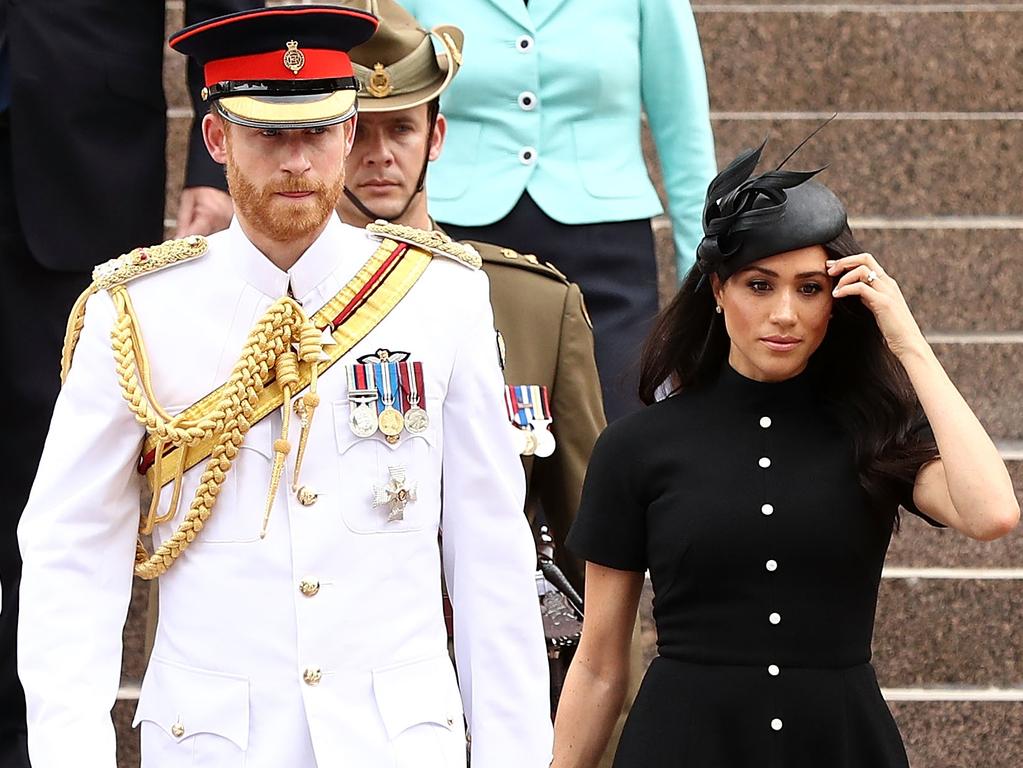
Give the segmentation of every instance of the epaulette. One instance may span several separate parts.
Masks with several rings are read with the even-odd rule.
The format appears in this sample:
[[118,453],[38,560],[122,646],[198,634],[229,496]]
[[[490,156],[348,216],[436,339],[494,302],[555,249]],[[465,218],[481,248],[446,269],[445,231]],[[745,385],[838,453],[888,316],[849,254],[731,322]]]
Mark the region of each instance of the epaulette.
[[422,248],[436,255],[441,255],[455,260],[475,270],[482,266],[482,257],[472,246],[454,241],[447,235],[437,231],[428,231],[404,225],[391,223],[384,220],[378,220],[367,225],[366,230],[373,236],[381,239],[386,238]]
[[522,254],[512,249],[482,242],[464,243],[473,246],[481,255],[484,262],[516,267],[549,277],[565,284],[570,282],[566,275],[549,262],[541,262],[535,254]]
[[201,257],[208,249],[208,242],[203,236],[194,235],[185,238],[166,241],[158,245],[138,248],[94,267],[92,275],[94,290],[105,290],[128,282],[142,275],[151,273],[173,265]]

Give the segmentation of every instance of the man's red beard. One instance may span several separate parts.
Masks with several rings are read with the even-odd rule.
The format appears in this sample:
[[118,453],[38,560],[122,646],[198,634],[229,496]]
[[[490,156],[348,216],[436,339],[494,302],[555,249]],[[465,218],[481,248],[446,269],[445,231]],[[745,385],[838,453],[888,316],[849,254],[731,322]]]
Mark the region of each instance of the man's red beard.
[[[301,238],[314,232],[323,225],[332,214],[343,192],[344,180],[343,162],[339,174],[328,182],[305,178],[288,178],[268,184],[261,189],[247,179],[231,157],[227,165],[227,176],[229,191],[238,212],[258,230],[274,241],[285,242]],[[313,192],[311,196],[290,202],[285,198],[278,197],[279,192]]]

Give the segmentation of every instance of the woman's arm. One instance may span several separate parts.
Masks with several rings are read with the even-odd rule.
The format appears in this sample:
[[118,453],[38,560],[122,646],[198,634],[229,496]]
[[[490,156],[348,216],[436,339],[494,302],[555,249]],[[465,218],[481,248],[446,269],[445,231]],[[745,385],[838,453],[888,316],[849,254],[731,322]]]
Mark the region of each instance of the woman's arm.
[[924,466],[918,473],[913,492],[913,502],[922,513],[975,539],[991,540],[1007,534],[1018,524],[1020,512],[1010,477],[996,447],[937,359],[916,323],[895,280],[886,274],[870,254],[860,254],[829,263],[829,273],[841,276],[834,293],[834,297],[859,296],[874,315],[889,347],[904,367],[932,428],[941,458]]
[[618,570],[588,562],[586,566],[585,615],[580,644],[567,674],[556,717],[553,768],[591,768],[598,763],[621,710],[629,681],[629,650],[644,574],[640,572]]

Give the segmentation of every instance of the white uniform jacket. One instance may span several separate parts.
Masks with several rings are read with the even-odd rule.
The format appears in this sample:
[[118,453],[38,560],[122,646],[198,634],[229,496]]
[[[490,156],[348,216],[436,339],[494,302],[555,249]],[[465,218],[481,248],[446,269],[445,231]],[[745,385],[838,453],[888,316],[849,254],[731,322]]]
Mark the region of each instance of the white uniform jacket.
[[[275,440],[283,428],[280,410],[251,428],[201,534],[160,580],[158,631],[135,719],[142,726],[142,766],[203,766],[261,768],[444,768],[465,766],[465,717],[471,736],[473,768],[546,767],[551,753],[547,666],[534,582],[535,554],[523,510],[523,474],[503,409],[502,383],[485,274],[437,256],[407,296],[369,335],[319,379],[320,405],[314,417],[300,481],[318,497],[305,507],[291,489],[292,450],[264,539],[259,538]],[[27,696],[30,752],[34,768],[115,768],[115,740],[109,713],[118,690],[122,631],[130,596],[142,477],[135,471],[143,431],[121,398],[110,343],[114,305],[105,291],[91,297],[73,365],[57,403],[39,471],[18,532],[24,560],[18,663]],[[280,271],[249,242],[238,225],[211,237],[206,255],[128,283],[150,358],[154,393],[169,413],[179,412],[227,380],[253,323],[289,288],[310,314],[333,297],[377,248],[377,241],[335,219],[288,273]],[[390,446],[380,435],[358,439],[350,429],[345,366],[381,348],[404,351],[423,363],[429,429]],[[388,507],[372,506],[374,486],[387,484],[390,467],[402,465],[418,493],[400,521],[388,522]],[[441,527],[445,576],[454,606],[458,684],[447,654],[441,595]],[[175,530],[190,504],[202,464],[186,473],[179,516],[154,532],[154,546]]]

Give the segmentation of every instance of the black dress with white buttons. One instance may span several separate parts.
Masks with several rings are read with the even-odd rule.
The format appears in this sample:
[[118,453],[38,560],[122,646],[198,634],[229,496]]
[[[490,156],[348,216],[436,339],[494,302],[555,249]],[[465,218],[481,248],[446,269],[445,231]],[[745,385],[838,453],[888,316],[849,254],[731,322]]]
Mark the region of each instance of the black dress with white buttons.
[[908,765],[900,734],[880,693],[870,660],[872,630],[881,570],[900,502],[913,512],[911,484],[892,488],[892,503],[882,510],[872,506],[858,482],[852,442],[820,397],[811,370],[782,383],[755,383],[725,365],[715,385],[673,397],[613,423],[599,439],[591,460],[578,516],[568,539],[569,548],[586,560],[617,569],[651,572],[659,653],[649,668],[623,734],[615,762],[616,768],[901,768]]

